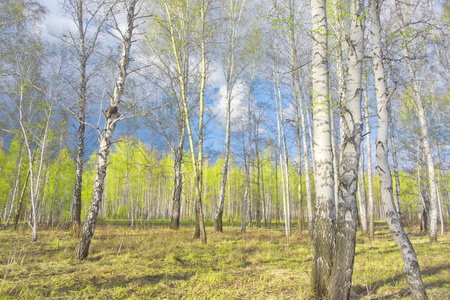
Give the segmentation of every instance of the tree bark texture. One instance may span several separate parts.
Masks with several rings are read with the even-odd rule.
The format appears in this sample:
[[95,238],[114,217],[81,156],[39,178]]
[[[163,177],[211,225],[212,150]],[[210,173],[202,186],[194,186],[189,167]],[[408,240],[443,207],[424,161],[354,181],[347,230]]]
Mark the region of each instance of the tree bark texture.
[[178,122],[178,134],[179,132],[177,147],[174,152],[174,191],[172,203],[173,203],[172,208],[171,229],[178,230],[180,226],[181,199],[183,183],[182,165],[183,161],[183,147],[185,135],[185,127],[184,116],[179,116],[180,120]]
[[334,197],[333,156],[331,142],[331,131],[329,111],[329,76],[327,53],[328,44],[327,37],[328,32],[327,27],[326,0],[312,0],[311,5],[312,27],[313,42],[312,51],[312,79],[313,89],[312,93],[313,121],[314,132],[313,143],[315,174],[316,201],[315,220],[313,235],[313,262],[311,278],[312,282],[311,286],[313,297],[320,298],[326,297],[327,293],[328,281],[331,273],[332,263],[332,251],[334,247],[334,227],[332,221],[332,204]]
[[387,223],[401,253],[406,274],[406,278],[411,290],[412,299],[427,299],[427,297],[420,273],[420,269],[414,248],[410,242],[408,237],[402,226],[395,209],[393,193],[392,180],[388,159],[388,128],[389,124],[388,105],[388,96],[386,87],[384,67],[382,62],[381,49],[381,26],[380,17],[381,1],[377,0],[371,0],[371,9],[372,23],[371,32],[373,44],[373,60],[375,80],[376,84],[375,89],[377,101],[378,119],[378,129],[376,145],[377,170],[380,177],[381,189],[381,194]]
[[360,156],[361,133],[363,128],[361,112],[362,92],[362,70],[364,54],[364,43],[363,4],[361,0],[354,0],[351,4],[351,13],[352,19],[350,29],[350,37],[346,38],[348,45],[348,70],[346,86],[346,96],[345,103],[339,106],[340,114],[343,120],[341,129],[344,138],[341,142],[341,158],[339,174],[339,198],[337,199],[338,213],[336,220],[336,240],[331,277],[328,287],[328,299],[349,299],[351,287],[356,242],[357,216],[357,201],[358,175]]
[[[420,91],[420,88],[411,59],[412,56],[408,45],[406,41],[403,47],[403,51],[406,58],[407,66],[411,81],[415,100],[418,117],[419,118],[421,139],[426,159],[428,171],[428,175],[430,195],[430,209],[429,213],[430,221],[430,241],[433,243],[437,243],[437,231],[438,215],[437,192],[436,188],[437,184],[434,164],[431,147],[429,141],[428,127],[424,105],[423,98]],[[399,1],[395,1],[396,9],[402,23],[402,34],[405,33],[407,26],[403,16],[401,4]]]
[[75,251],[75,256],[81,260],[88,256],[90,244],[93,237],[103,193],[105,179],[108,162],[107,162],[114,132],[119,117],[118,108],[119,104],[124,91],[125,80],[127,76],[127,70],[130,59],[130,50],[132,42],[132,35],[134,27],[135,16],[135,7],[138,0],[132,0],[127,8],[127,23],[124,36],[122,43],[122,52],[119,67],[119,72],[115,85],[113,97],[111,97],[111,105],[105,113],[105,126],[104,131],[100,138],[100,143],[98,155],[96,175],[94,182],[93,194],[87,216],[80,235],[80,238]]
[[368,224],[369,238],[371,242],[374,237],[374,196],[373,192],[372,169],[372,151],[370,133],[369,110],[369,100],[367,91],[367,87],[364,92],[365,92],[365,105],[364,109],[366,129],[366,137],[367,159],[367,166],[368,188],[368,201],[367,206],[368,220]]

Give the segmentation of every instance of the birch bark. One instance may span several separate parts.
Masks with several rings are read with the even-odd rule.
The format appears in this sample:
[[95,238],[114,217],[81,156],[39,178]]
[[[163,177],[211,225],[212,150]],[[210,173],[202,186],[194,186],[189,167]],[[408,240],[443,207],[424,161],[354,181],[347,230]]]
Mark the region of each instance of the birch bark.
[[346,98],[344,104],[339,106],[343,127],[339,128],[344,136],[341,142],[341,156],[339,175],[339,198],[337,199],[336,240],[331,279],[328,288],[328,299],[349,299],[352,279],[356,240],[357,212],[356,196],[357,192],[360,149],[362,126],[361,106],[362,98],[362,70],[364,54],[364,35],[363,0],[353,0],[351,4],[351,13],[352,19],[350,27],[350,36],[346,36],[346,41],[348,45],[348,70],[346,86]]
[[[428,171],[428,175],[430,194],[430,209],[429,213],[430,221],[430,241],[433,243],[437,243],[437,230],[438,214],[437,193],[436,188],[437,184],[435,170],[431,147],[429,141],[428,127],[423,100],[420,90],[420,88],[413,65],[411,61],[411,53],[408,45],[406,42],[403,46],[403,51],[406,58],[408,72],[412,81],[412,85],[418,117],[419,117],[421,138],[426,159]],[[396,1],[396,8],[402,24],[402,30],[401,28],[402,35],[406,34],[407,25],[404,19],[400,2]]]
[[330,117],[329,114],[329,75],[327,54],[328,42],[327,37],[328,33],[327,26],[326,0],[311,0],[311,7],[312,29],[313,42],[312,51],[312,88],[313,124],[314,128],[313,147],[314,154],[316,199],[315,221],[313,235],[313,250],[312,283],[311,285],[313,297],[322,298],[327,295],[327,288],[332,266],[332,250],[334,247],[334,230],[332,220],[332,204],[334,197],[333,156],[331,142]]
[[[311,239],[313,237],[314,221],[314,215],[312,205],[312,194],[311,189],[312,183],[311,185],[310,171],[308,151],[306,132],[305,111],[304,113],[303,101],[300,101],[299,105],[300,109],[300,113],[301,129],[303,133],[302,135],[303,151],[305,159],[304,160],[305,177],[306,193],[307,214],[308,222],[308,234]],[[302,100],[304,94],[302,91]]]
[[372,148],[370,134],[369,108],[369,100],[367,91],[367,87],[364,92],[365,98],[365,103],[364,110],[366,129],[366,138],[367,158],[367,162],[368,168],[367,166],[368,186],[368,206],[367,204],[368,212],[368,224],[369,238],[371,242],[374,237],[374,196],[373,192],[372,169]]
[[224,160],[222,168],[219,204],[216,211],[214,219],[214,225],[215,231],[221,232],[223,231],[222,220],[226,190],[227,178],[229,163],[230,150],[231,128],[231,103],[233,96],[233,91],[237,77],[240,72],[235,72],[236,66],[235,49],[236,47],[238,31],[243,13],[246,6],[246,0],[229,0],[226,6],[226,16],[229,22],[228,43],[226,62],[226,69],[225,73],[226,83],[226,108],[225,151]]
[[93,194],[87,216],[80,235],[80,238],[75,251],[75,256],[81,260],[88,256],[90,244],[93,237],[102,198],[108,162],[108,157],[116,125],[119,120],[118,106],[121,100],[124,90],[128,67],[130,60],[130,53],[132,42],[133,29],[135,29],[136,7],[138,0],[131,0],[126,9],[127,14],[126,27],[121,39],[122,49],[120,62],[118,66],[119,72],[116,82],[113,95],[110,99],[111,103],[109,108],[105,113],[105,125],[104,130],[100,137],[100,141],[97,164],[96,176],[94,181]]
[[382,1],[376,0],[371,0],[371,8],[372,24],[371,31],[373,47],[373,60],[375,80],[376,85],[375,89],[377,101],[378,119],[378,129],[376,145],[377,170],[380,177],[381,189],[381,193],[387,222],[391,232],[400,250],[404,263],[404,267],[407,281],[410,287],[413,299],[427,299],[427,297],[420,273],[420,269],[414,249],[407,235],[402,226],[395,209],[393,196],[392,179],[388,159],[388,128],[389,124],[388,107],[388,96],[385,81],[385,73],[382,60],[381,47],[381,30],[380,13]]

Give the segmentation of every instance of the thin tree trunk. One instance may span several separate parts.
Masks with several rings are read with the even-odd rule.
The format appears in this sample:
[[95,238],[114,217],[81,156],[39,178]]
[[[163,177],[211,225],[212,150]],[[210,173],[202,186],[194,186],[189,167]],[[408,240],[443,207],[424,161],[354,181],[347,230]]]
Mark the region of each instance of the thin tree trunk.
[[[300,109],[300,113],[301,129],[303,133],[302,137],[303,149],[305,165],[304,169],[305,175],[306,199],[307,207],[308,229],[308,234],[311,239],[313,237],[314,221],[314,215],[312,205],[312,194],[311,190],[312,184],[310,176],[310,171],[308,151],[307,141],[306,136],[306,132],[305,113],[303,106],[303,101],[299,102]],[[304,93],[302,91],[302,100]],[[310,134],[310,138],[312,142],[312,138]]]
[[394,131],[394,123],[390,105],[388,110],[390,123],[389,121],[390,129],[390,137],[392,149],[392,153],[394,166],[394,173],[396,186],[395,191],[396,191],[397,211],[399,218],[399,219],[402,224],[402,211],[400,199],[400,183],[398,167],[397,153],[396,149]]
[[[19,152],[19,156],[16,163],[15,173],[14,178],[12,190],[11,190],[9,203],[7,207],[5,219],[4,230],[8,227],[9,223],[12,213],[16,196],[17,191],[20,179],[20,174],[22,163],[23,154],[23,150],[22,146]],[[5,205],[6,207],[6,202]]]
[[[298,221],[299,231],[302,232],[303,228],[302,209],[303,211],[302,202],[302,196],[301,163],[301,150],[302,152],[300,133],[299,101],[299,91],[297,86],[297,82],[296,78],[298,70],[297,63],[297,45],[295,37],[295,28],[296,24],[295,17],[294,1],[290,0],[289,2],[290,22],[290,27],[289,36],[290,40],[291,60],[291,81],[293,93],[295,104],[295,116],[296,136],[298,160],[297,174],[298,178],[297,191],[297,195],[299,206],[299,212]],[[306,134],[303,131],[302,134]]]
[[370,133],[369,108],[369,101],[367,89],[366,87],[364,92],[365,98],[365,103],[364,110],[366,129],[366,138],[367,158],[367,162],[368,192],[368,224],[369,238],[371,242],[374,237],[374,199],[372,175],[372,151]]
[[183,181],[182,167],[183,153],[183,147],[185,135],[185,127],[184,116],[179,116],[180,120],[178,122],[178,132],[179,134],[177,147],[174,152],[174,191],[172,203],[173,203],[172,208],[171,229],[178,230],[180,226],[180,220],[181,200]]
[[243,13],[246,0],[242,1],[230,1],[226,9],[227,16],[230,28],[229,34],[226,69],[225,75],[226,79],[226,89],[227,87],[226,96],[227,105],[226,112],[226,126],[225,149],[225,153],[222,171],[222,177],[221,182],[219,203],[214,218],[214,223],[215,231],[221,232],[223,231],[222,224],[222,218],[225,198],[228,168],[229,168],[230,145],[231,127],[231,107],[232,95],[236,76],[235,73],[235,55],[234,53],[236,45],[236,36],[237,36],[241,18]]
[[381,189],[381,197],[384,203],[384,209],[388,225],[401,253],[404,263],[406,278],[411,290],[412,299],[427,299],[426,292],[421,277],[419,264],[413,247],[407,235],[402,226],[395,209],[393,194],[391,173],[388,161],[388,126],[389,122],[388,109],[388,95],[385,82],[385,75],[381,52],[381,25],[380,18],[381,2],[378,0],[371,0],[371,9],[372,23],[371,32],[373,44],[373,62],[376,87],[375,88],[377,101],[378,119],[378,134],[376,144],[377,170],[380,177]]
[[8,199],[10,194],[10,190],[9,189],[6,193],[5,201],[2,208],[0,212],[0,228],[1,226],[1,222],[2,218],[5,218],[6,211],[6,207],[8,203]]
[[438,186],[436,186],[437,194],[438,205],[439,211],[439,215],[441,227],[441,236],[445,235],[444,234],[444,229],[445,223],[444,225],[443,210],[442,204],[440,191]]
[[226,120],[226,128],[225,149],[225,153],[224,160],[222,168],[219,204],[216,211],[214,219],[214,228],[216,232],[223,232],[222,218],[226,191],[226,187],[228,175],[230,148],[231,122],[231,102],[232,86],[228,87],[232,83],[227,83],[227,97]]
[[19,203],[17,208],[15,212],[14,225],[14,230],[17,230],[18,224],[23,205],[23,201],[25,197],[25,193],[27,186],[29,178],[30,172],[28,171],[25,181],[24,185],[20,194]]
[[114,131],[119,117],[118,108],[124,90],[125,80],[128,74],[127,70],[130,59],[130,50],[132,42],[132,34],[135,27],[134,23],[136,16],[135,11],[135,7],[138,0],[132,0],[127,7],[127,24],[125,30],[124,39],[122,42],[122,53],[119,65],[119,74],[116,81],[113,97],[111,97],[111,105],[105,113],[105,127],[103,132],[100,137],[100,143],[98,155],[96,175],[94,183],[93,194],[90,207],[84,223],[78,244],[75,251],[75,256],[81,260],[88,256],[90,244],[94,233],[100,204],[102,199],[105,178],[108,163],[107,162]]
[[359,185],[358,189],[359,205],[359,214],[361,222],[362,231],[364,235],[366,235],[368,230],[367,210],[366,201],[365,185],[365,181],[364,166],[362,158],[363,158],[363,155],[360,155],[359,164],[360,164],[359,171],[358,181]]
[[[432,154],[432,150],[429,141],[428,127],[423,100],[420,90],[419,84],[416,78],[415,72],[410,59],[411,55],[407,44],[403,44],[403,49],[407,64],[409,75],[414,84],[412,84],[416,106],[417,112],[419,118],[421,138],[427,163],[430,194],[430,241],[433,243],[437,243],[437,236],[438,208],[437,199],[435,167]],[[395,1],[396,9],[402,23],[403,30],[405,30],[406,26],[403,16],[399,1]]]
[[[249,189],[249,185],[250,179],[249,181],[250,173],[250,152],[246,153],[247,151],[244,150],[244,154],[245,159],[244,163],[245,167],[245,176],[246,174],[245,181],[245,186],[243,202],[241,230],[244,234],[246,230],[246,218],[248,202]],[[249,145],[251,139],[250,134],[251,136],[251,132],[250,130],[248,131],[249,135]],[[245,142],[243,142],[244,149],[245,149]]]

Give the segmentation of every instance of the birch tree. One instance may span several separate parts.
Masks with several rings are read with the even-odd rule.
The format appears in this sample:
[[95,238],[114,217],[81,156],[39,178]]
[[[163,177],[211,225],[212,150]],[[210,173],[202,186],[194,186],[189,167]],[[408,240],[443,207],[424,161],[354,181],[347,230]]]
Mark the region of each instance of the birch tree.
[[[209,10],[210,0],[202,0],[198,3],[194,3],[199,7],[196,11],[198,23],[194,24],[198,27],[191,28],[196,32],[198,39],[198,44],[197,46],[200,51],[200,62],[201,66],[200,77],[199,108],[198,143],[198,152],[196,155],[194,140],[194,136],[191,117],[188,107],[188,103],[185,97],[181,97],[181,103],[183,108],[190,148],[190,156],[195,176],[195,196],[196,230],[193,238],[201,238],[203,243],[207,243],[206,230],[205,232],[202,198],[202,189],[203,135],[204,94],[205,92],[207,59],[205,46],[208,32],[206,20]],[[175,42],[175,29],[172,9],[169,5],[168,1],[164,0],[164,5],[168,18],[168,22],[171,38],[171,43],[173,52],[177,66],[177,73],[182,89],[182,95],[184,94],[183,90],[185,78],[183,76],[179,56],[180,45]],[[195,5],[192,3],[185,3],[188,5]],[[187,9],[193,9],[193,7],[187,7]]]
[[126,79],[130,72],[128,69],[130,63],[131,47],[133,43],[133,32],[136,28],[137,24],[137,20],[140,9],[138,4],[139,0],[132,0],[121,3],[124,7],[120,8],[114,4],[111,8],[116,14],[120,11],[126,13],[126,21],[125,28],[121,29],[117,21],[117,16],[114,17],[115,22],[104,28],[107,31],[120,42],[121,55],[120,60],[117,64],[118,74],[115,84],[113,94],[110,98],[110,105],[104,114],[105,118],[105,125],[103,131],[99,131],[100,141],[92,199],[89,209],[75,252],[75,256],[81,260],[88,256],[90,244],[93,236],[103,195],[104,184],[108,162],[108,157],[115,129],[118,122],[126,118],[127,111],[120,116],[119,109],[125,89]]
[[367,166],[368,188],[368,203],[367,207],[368,217],[368,225],[369,239],[373,241],[374,235],[374,195],[373,191],[372,170],[372,147],[370,135],[371,130],[370,128],[369,107],[370,101],[369,103],[368,91],[367,78],[365,74],[366,87],[364,91],[365,104],[364,109],[364,115],[366,130],[366,136],[367,162]]
[[328,38],[326,6],[326,0],[311,0],[311,7],[312,35],[313,38],[312,55],[312,95],[314,136],[313,141],[313,149],[314,153],[316,200],[315,221],[313,235],[313,262],[311,278],[312,282],[311,286],[314,297],[321,298],[327,295],[328,280],[331,274],[332,262],[332,251],[334,244],[334,230],[332,220],[332,204],[334,200],[333,157],[331,142],[331,131],[329,111],[329,75],[327,54],[328,42]]
[[231,103],[235,92],[233,93],[236,82],[240,78],[242,73],[247,65],[241,60],[243,52],[238,45],[243,42],[242,37],[245,32],[245,16],[252,1],[240,0],[226,0],[223,4],[224,15],[227,22],[227,31],[224,37],[226,44],[226,49],[224,57],[224,72],[226,83],[226,112],[225,145],[225,149],[223,165],[221,174],[220,197],[214,219],[214,225],[215,231],[223,232],[222,221],[223,214],[228,174],[230,150],[231,146],[230,142],[231,138]]
[[341,158],[339,174],[339,198],[337,199],[338,213],[336,220],[336,240],[331,279],[328,288],[328,299],[346,299],[350,298],[350,292],[356,241],[357,210],[356,197],[358,182],[358,175],[362,126],[361,106],[362,96],[362,72],[364,53],[364,12],[362,0],[353,0],[351,4],[351,13],[352,19],[350,27],[350,36],[345,37],[348,45],[348,72],[346,84],[346,98],[344,103],[339,106],[342,122],[343,139],[341,143]]
[[102,9],[106,2],[100,2],[97,7],[90,9],[87,5],[84,0],[66,0],[64,3],[67,8],[68,12],[71,16],[76,28],[76,32],[69,32],[60,38],[69,45],[74,52],[78,63],[77,70],[79,75],[79,79],[68,79],[67,81],[75,91],[76,98],[73,106],[77,106],[78,112],[72,111],[76,116],[78,122],[77,139],[76,176],[75,185],[72,196],[73,214],[73,220],[74,228],[80,227],[81,221],[81,196],[83,176],[85,129],[86,110],[88,101],[88,83],[92,81],[93,73],[89,71],[89,64],[92,60],[91,58],[97,49],[97,45],[102,25],[110,13],[102,14]]
[[381,187],[381,195],[387,222],[394,239],[398,246],[403,259],[406,276],[407,281],[410,287],[413,299],[427,299],[427,297],[420,273],[420,269],[414,249],[407,235],[402,226],[395,208],[393,194],[392,179],[388,159],[388,127],[389,123],[388,106],[389,99],[385,81],[385,73],[382,59],[381,46],[381,28],[380,13],[382,2],[377,0],[371,0],[371,15],[372,19],[371,30],[373,53],[373,60],[375,80],[375,89],[377,101],[378,128],[376,144],[377,170],[380,177]]
[[[194,34],[190,24],[195,22],[195,17],[189,2],[171,1],[157,1],[152,9],[154,25],[146,35],[145,54],[151,68],[150,79],[157,78],[158,86],[162,93],[161,101],[169,106],[149,116],[149,123],[152,128],[163,135],[174,156],[174,186],[172,202],[171,228],[176,230],[180,227],[181,201],[183,186],[183,157],[186,134],[186,119],[184,113],[183,98],[189,103],[189,111],[191,111],[191,98],[198,84],[197,74],[198,70],[192,67],[195,56]],[[173,41],[177,47],[175,53],[173,47]],[[174,18],[177,22],[168,22]],[[170,7],[169,12],[166,7]]]
[[396,9],[400,20],[401,26],[400,31],[403,37],[403,42],[402,49],[406,58],[407,67],[411,82],[416,105],[417,113],[419,119],[420,125],[421,140],[423,145],[423,149],[426,157],[428,172],[428,177],[430,193],[430,210],[429,214],[430,220],[430,241],[433,243],[437,243],[437,227],[438,215],[437,192],[437,185],[434,162],[431,148],[429,140],[428,127],[425,110],[423,97],[414,66],[411,59],[412,55],[409,44],[406,37],[408,36],[408,24],[403,15],[401,3],[396,0]]

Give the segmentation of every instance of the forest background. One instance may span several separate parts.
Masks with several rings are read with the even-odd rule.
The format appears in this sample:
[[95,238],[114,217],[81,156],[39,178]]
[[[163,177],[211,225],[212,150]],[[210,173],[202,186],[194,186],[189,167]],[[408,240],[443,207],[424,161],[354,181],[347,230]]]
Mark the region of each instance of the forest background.
[[[284,1],[87,1],[67,0],[60,3],[8,0],[0,5],[1,112],[0,131],[0,221],[5,229],[27,223],[32,229],[32,239],[37,240],[37,226],[71,228],[78,224],[87,248],[78,248],[77,256],[86,258],[97,220],[126,222],[131,227],[171,219],[170,228],[177,229],[185,221],[197,222],[196,236],[206,243],[206,233],[199,220],[214,221],[215,231],[222,231],[222,220],[238,224],[245,233],[247,223],[259,227],[282,223],[286,237],[293,234],[292,225],[312,238],[315,218],[318,150],[313,146],[315,114],[319,106],[315,101],[313,51],[314,33],[310,2]],[[449,153],[450,65],[449,32],[450,8],[445,1],[408,1],[400,3],[386,0],[380,10],[382,53],[389,106],[389,160],[392,170],[395,210],[404,225],[414,225],[429,233],[431,241],[443,235],[450,215],[448,157]],[[374,221],[386,219],[375,151],[378,121],[374,63],[371,3],[354,1],[327,1],[328,114],[330,122],[333,182],[340,182],[339,170],[347,143],[344,100],[351,91],[346,84],[351,76],[351,57],[356,51],[351,30],[355,12],[361,25],[364,42],[360,90],[362,121],[360,153],[357,171],[357,220],[364,235],[374,238]],[[339,205],[333,204],[333,218],[337,218]],[[334,199],[339,199],[338,184],[334,184]]]

